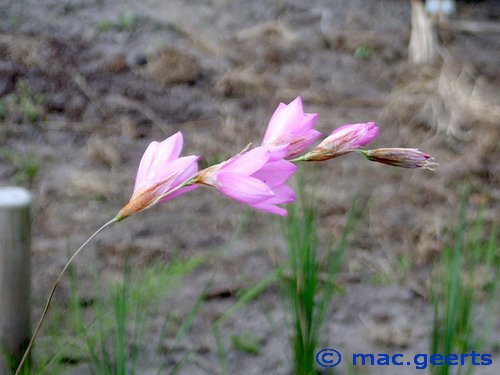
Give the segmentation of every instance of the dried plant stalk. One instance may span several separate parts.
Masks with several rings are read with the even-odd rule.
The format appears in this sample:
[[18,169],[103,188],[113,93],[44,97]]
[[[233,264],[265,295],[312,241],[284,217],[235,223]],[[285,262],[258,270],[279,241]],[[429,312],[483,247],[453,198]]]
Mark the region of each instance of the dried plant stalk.
[[421,0],[412,0],[411,3],[412,10],[411,25],[411,33],[409,47],[409,58],[411,63],[419,65],[420,64],[433,64],[438,61],[438,43],[434,24],[425,12],[424,5]]

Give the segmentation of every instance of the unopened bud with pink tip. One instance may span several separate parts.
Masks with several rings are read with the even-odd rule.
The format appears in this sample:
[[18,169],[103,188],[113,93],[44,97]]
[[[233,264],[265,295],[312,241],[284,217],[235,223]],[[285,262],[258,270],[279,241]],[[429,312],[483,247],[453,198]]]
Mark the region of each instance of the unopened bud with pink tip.
[[336,129],[315,148],[304,156],[303,160],[308,161],[321,161],[331,159],[359,149],[359,147],[364,146],[378,136],[379,130],[375,122],[367,122],[369,123],[347,124]]
[[361,151],[369,160],[393,166],[405,168],[426,168],[424,169],[434,170],[437,163],[431,161],[434,159],[429,155],[422,152],[417,149],[409,148],[380,148],[372,150]]

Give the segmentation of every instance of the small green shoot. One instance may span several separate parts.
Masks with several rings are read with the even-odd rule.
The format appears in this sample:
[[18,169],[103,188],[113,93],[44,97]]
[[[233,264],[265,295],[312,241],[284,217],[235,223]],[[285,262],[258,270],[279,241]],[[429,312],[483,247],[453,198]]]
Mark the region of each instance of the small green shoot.
[[230,337],[232,343],[235,348],[244,352],[251,354],[256,355],[260,354],[261,350],[261,343],[262,339],[258,336],[248,332],[240,334],[231,334]]
[[35,93],[29,85],[27,81],[22,80],[17,84],[15,93],[7,95],[5,99],[0,106],[0,118],[6,118],[11,113],[20,117],[32,123],[40,120],[44,112],[44,105],[47,103],[44,95],[40,93]]
[[0,120],[6,119],[5,118],[7,113],[7,107],[4,100],[0,98]]
[[228,374],[227,355],[225,348],[220,335],[219,330],[217,326],[214,326],[212,330],[216,342],[217,350],[217,355],[219,360],[220,372],[221,375],[226,375]]
[[13,28],[17,28],[20,25],[21,21],[21,17],[18,15],[11,15],[8,19],[8,20],[10,24]]
[[98,23],[96,27],[98,32],[102,33],[113,29],[113,24],[109,21],[102,21]]
[[98,23],[96,27],[98,32],[106,32],[111,30],[122,31],[132,31],[136,23],[136,17],[135,13],[129,10],[120,16],[112,20],[103,21]]
[[412,266],[412,258],[410,254],[408,253],[404,253],[402,254],[401,254],[397,257],[396,262],[397,267],[399,276],[401,280],[404,280],[410,271]]
[[373,56],[374,51],[372,47],[364,45],[360,45],[362,46],[357,47],[354,52],[354,57],[361,60],[370,60]]

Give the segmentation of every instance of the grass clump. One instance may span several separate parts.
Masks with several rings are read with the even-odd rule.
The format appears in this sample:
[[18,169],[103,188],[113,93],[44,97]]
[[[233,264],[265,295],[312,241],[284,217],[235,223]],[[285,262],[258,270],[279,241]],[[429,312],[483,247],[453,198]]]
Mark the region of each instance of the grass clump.
[[[434,269],[431,289],[434,319],[431,341],[431,353],[437,353],[445,356],[449,354],[479,352],[483,347],[488,337],[489,320],[486,312],[493,308],[493,304],[498,302],[498,294],[499,276],[496,271],[500,266],[500,255],[498,251],[498,239],[499,235],[495,223],[488,229],[481,212],[470,227],[466,225],[468,193],[464,193],[461,205],[459,218],[454,237],[454,244],[444,249],[438,262]],[[477,368],[469,358],[465,366],[451,366],[446,362],[442,365],[432,367],[431,374],[436,375],[447,375],[451,373],[462,374],[471,374]],[[478,300],[486,311],[480,311]]]
[[14,153],[6,147],[5,147],[0,150],[0,160],[2,159],[11,165],[13,169],[13,173],[12,177],[13,181],[16,185],[31,185],[35,180],[39,173],[41,168],[41,164],[40,160],[36,156],[32,154],[28,154]]
[[303,176],[299,175],[297,192],[298,196],[297,202],[289,206],[288,217],[284,222],[283,229],[289,258],[288,265],[281,274],[280,281],[283,305],[288,315],[289,325],[292,330],[290,341],[293,358],[293,373],[299,375],[307,375],[316,374],[315,365],[315,356],[318,346],[326,312],[335,291],[335,277],[340,269],[343,257],[348,244],[348,239],[357,218],[354,205],[346,226],[335,250],[333,246],[325,246],[322,260],[320,256],[321,247],[317,230],[317,221],[318,214],[314,203],[308,200],[304,192],[304,181]]
[[[84,289],[78,282],[73,266],[69,268],[70,292],[67,308],[55,304],[52,308],[52,319],[48,323],[45,336],[41,337],[42,344],[37,349],[36,363],[32,363],[30,368],[26,367],[27,374],[40,374],[44,373],[63,374],[69,366],[82,365],[88,368],[89,373],[101,375],[127,375],[140,374],[150,359],[150,350],[157,342],[159,347],[164,340],[165,330],[153,331],[154,327],[148,325],[150,318],[159,316],[160,305],[180,284],[184,277],[192,272],[209,258],[205,254],[181,261],[175,261],[168,265],[156,265],[132,276],[129,266],[125,266],[120,280],[103,286],[99,276],[95,276],[94,289],[86,287],[86,291],[93,290],[92,297],[84,297],[81,293]],[[188,331],[199,309],[200,299],[177,329],[173,345],[177,344]],[[166,366],[160,363],[159,367]]]

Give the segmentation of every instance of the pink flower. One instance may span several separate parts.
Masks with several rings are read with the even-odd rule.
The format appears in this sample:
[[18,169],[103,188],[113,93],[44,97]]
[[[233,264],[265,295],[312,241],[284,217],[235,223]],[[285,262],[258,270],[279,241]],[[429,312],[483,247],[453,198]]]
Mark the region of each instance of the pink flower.
[[362,152],[369,160],[393,166],[405,168],[423,168],[433,170],[435,165],[438,165],[430,160],[434,159],[429,155],[419,151],[418,149],[406,148],[382,148],[378,149],[363,151]]
[[304,160],[309,161],[319,161],[326,160],[337,157],[356,150],[360,147],[365,145],[378,136],[379,130],[375,122],[370,122],[368,123],[350,124],[342,126],[336,129],[313,150],[304,156]]
[[193,186],[179,187],[198,171],[197,161],[199,157],[194,155],[178,158],[183,145],[183,135],[179,132],[159,143],[160,142],[152,142],[146,150],[140,162],[138,170],[133,194],[129,202],[118,214],[118,218],[122,220],[134,213],[144,210],[161,201],[165,201],[195,188],[198,186]]
[[235,200],[260,210],[283,216],[287,215],[286,210],[276,205],[295,201],[295,195],[292,189],[284,183],[298,168],[293,164],[282,159],[276,160],[271,151],[264,147],[258,147],[250,151],[239,154],[226,161],[203,170],[193,179],[195,183],[214,187],[227,196]]
[[317,139],[322,134],[312,128],[319,114],[303,113],[302,98],[298,97],[289,104],[280,103],[273,115],[270,121],[263,139],[262,145],[277,153],[275,157],[285,158],[292,157],[299,155]]

